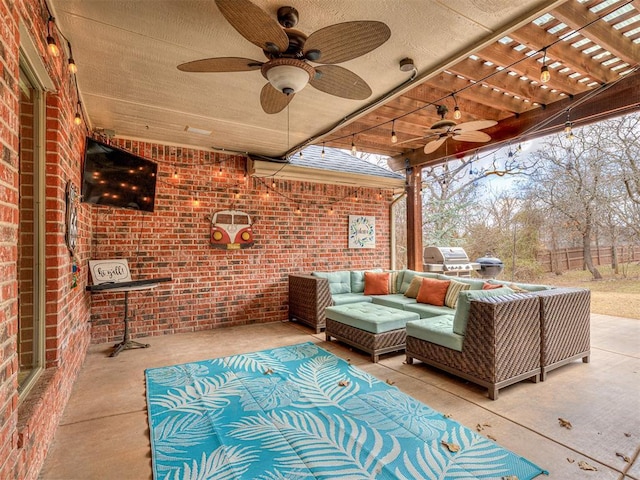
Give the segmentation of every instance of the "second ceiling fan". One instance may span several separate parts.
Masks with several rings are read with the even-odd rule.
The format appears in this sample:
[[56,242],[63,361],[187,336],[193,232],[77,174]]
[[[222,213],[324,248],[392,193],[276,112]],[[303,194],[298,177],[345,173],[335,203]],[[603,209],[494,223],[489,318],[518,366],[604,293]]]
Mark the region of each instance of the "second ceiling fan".
[[[237,57],[220,57],[197,60],[177,65],[179,70],[187,72],[237,72],[259,70],[268,81],[261,90],[260,101],[263,110],[269,114],[278,113],[286,107],[296,94],[308,84],[325,93],[347,99],[363,100],[371,96],[372,90],[364,80],[348,69],[334,65],[356,58],[369,52],[386,42],[391,33],[387,25],[378,21],[352,21],[324,27],[308,36],[294,28],[298,20],[298,13],[295,8],[286,6],[278,8],[277,21],[266,12],[248,0],[216,0],[216,4],[224,17],[244,38],[261,48],[267,58],[267,62]],[[310,62],[320,64],[313,67]]]
[[449,109],[444,105],[437,105],[437,112],[441,119],[432,125],[424,136],[407,140],[400,143],[407,143],[419,140],[428,140],[424,147],[424,153],[429,154],[435,152],[449,138],[459,141],[478,143],[484,143],[488,142],[492,139],[487,133],[479,131],[488,128],[497,124],[495,120],[478,120],[466,122],[458,124],[452,120],[444,119]]

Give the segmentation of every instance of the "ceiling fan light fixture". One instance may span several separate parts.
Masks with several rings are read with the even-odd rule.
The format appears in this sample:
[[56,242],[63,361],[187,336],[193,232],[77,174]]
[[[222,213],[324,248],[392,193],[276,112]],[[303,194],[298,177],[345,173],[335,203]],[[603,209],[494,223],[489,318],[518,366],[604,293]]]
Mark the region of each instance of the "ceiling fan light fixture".
[[263,71],[264,75],[272,86],[277,90],[287,95],[298,93],[304,88],[315,73],[315,69],[304,62],[294,59],[282,58],[273,60],[264,64]]

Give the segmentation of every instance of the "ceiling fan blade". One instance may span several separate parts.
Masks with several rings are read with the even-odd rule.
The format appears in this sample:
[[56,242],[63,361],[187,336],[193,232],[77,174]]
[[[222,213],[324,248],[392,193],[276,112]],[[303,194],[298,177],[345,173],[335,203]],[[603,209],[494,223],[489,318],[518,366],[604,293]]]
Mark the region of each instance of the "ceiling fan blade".
[[264,50],[278,52],[283,52],[287,50],[289,43],[288,37],[277,21],[266,12],[248,0],[215,0],[220,11],[230,24],[247,40]]
[[218,57],[193,61],[184,63],[177,66],[178,69],[185,72],[239,72],[244,71],[259,70],[263,64],[262,62],[250,59],[237,57]]
[[482,130],[493,126],[497,124],[497,122],[493,120],[478,120],[474,121],[466,122],[456,125],[452,130],[456,133],[460,131],[464,132],[469,131]]
[[305,54],[313,50],[320,52],[320,57],[313,60],[324,64],[335,64],[350,60],[370,52],[388,40],[391,34],[389,27],[384,23],[376,21],[353,21],[332,25],[321,29],[311,34],[305,42],[304,50]]
[[463,132],[459,134],[454,134],[452,137],[453,139],[458,141],[473,142],[483,143],[487,142],[491,140],[490,136],[484,132],[478,131],[466,131],[468,132]]
[[444,136],[436,140],[430,142],[426,144],[424,148],[424,152],[425,154],[429,154],[434,152],[446,141],[447,137],[448,136]]
[[308,82],[315,88],[326,93],[343,98],[358,100],[363,100],[367,98],[372,94],[372,90],[363,79],[351,71],[339,66],[333,65],[323,65],[316,68],[316,75]]
[[260,95],[260,103],[265,113],[270,114],[278,113],[286,107],[296,94],[287,95],[277,90],[269,83],[266,83],[262,89]]

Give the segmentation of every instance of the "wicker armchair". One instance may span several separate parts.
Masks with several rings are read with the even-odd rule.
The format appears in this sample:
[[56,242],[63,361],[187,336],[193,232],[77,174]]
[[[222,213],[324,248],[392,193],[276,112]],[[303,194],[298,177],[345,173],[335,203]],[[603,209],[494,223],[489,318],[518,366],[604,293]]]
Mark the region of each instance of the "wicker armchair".
[[414,358],[482,386],[488,388],[488,397],[493,400],[498,399],[498,389],[529,378],[537,382],[541,373],[540,360],[540,301],[537,296],[526,294],[512,294],[503,296],[485,298],[471,301],[468,320],[461,352],[407,335],[406,340],[406,355],[408,364],[412,364]]
[[590,291],[586,289],[572,288],[558,288],[537,293],[540,303],[541,339],[541,380],[545,381],[547,372],[581,358],[584,363],[589,363],[590,359]]
[[332,299],[327,279],[305,274],[289,274],[289,320],[302,322],[313,328],[318,333],[325,329],[326,323],[325,313],[324,311],[326,307],[332,305]]

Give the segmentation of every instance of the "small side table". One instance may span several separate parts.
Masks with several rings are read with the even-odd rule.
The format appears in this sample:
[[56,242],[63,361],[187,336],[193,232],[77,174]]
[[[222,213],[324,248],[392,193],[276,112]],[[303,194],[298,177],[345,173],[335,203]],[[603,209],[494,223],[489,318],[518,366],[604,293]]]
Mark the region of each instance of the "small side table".
[[172,281],[172,277],[164,277],[160,278],[140,280],[136,281],[124,282],[102,283],[97,285],[86,286],[86,290],[92,293],[109,292],[109,293],[120,292],[124,292],[125,296],[124,301],[124,329],[123,340],[115,345],[110,357],[116,357],[121,351],[136,348],[149,348],[150,344],[143,343],[132,340],[129,329],[129,319],[128,297],[130,291],[150,290],[157,287],[159,283]]

